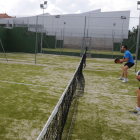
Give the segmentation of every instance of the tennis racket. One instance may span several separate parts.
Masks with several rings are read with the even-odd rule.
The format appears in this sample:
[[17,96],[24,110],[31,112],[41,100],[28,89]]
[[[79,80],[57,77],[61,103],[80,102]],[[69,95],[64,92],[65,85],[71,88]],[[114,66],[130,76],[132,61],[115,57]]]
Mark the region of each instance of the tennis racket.
[[120,63],[120,59],[119,58],[115,58],[114,62],[117,64],[118,63]]

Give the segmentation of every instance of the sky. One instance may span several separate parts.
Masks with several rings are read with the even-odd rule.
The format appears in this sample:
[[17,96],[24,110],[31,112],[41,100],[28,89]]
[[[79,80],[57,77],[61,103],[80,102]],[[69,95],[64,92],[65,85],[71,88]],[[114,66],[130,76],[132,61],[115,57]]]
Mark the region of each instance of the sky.
[[[45,10],[46,14],[47,12],[51,14],[51,15],[64,14],[72,14],[79,13],[100,9],[103,11],[101,12],[114,11],[121,11],[130,10],[131,12],[131,16],[134,17],[138,17],[140,12],[140,11],[137,10],[137,1],[135,0],[73,0],[75,1],[69,0],[49,0],[47,5],[47,9]],[[0,13],[6,13],[9,15],[19,16],[22,15],[33,15],[42,14],[43,10],[41,9],[40,8],[40,4],[44,4],[42,0],[0,0]]]
[[[129,10],[131,11],[130,14],[131,17],[138,17],[140,12],[140,10],[137,10],[137,0],[72,0],[48,0],[47,9],[45,9],[45,13],[50,13],[51,15],[66,14],[70,14],[81,13],[90,11],[98,9],[101,9],[101,12],[116,11],[122,11]],[[42,14],[43,12],[44,11],[40,8],[40,4],[43,4],[44,1],[40,0],[0,0],[0,13],[6,13],[11,16],[26,16]],[[134,18],[133,23],[135,20]],[[138,21],[139,20],[135,21],[138,22]]]

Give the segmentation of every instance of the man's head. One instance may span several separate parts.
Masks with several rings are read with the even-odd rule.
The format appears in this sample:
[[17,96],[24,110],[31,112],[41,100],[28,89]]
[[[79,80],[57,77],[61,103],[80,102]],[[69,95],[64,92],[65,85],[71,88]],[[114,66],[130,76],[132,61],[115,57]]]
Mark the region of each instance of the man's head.
[[123,46],[121,47],[123,48],[121,48],[124,53],[127,49],[127,46],[125,45]]

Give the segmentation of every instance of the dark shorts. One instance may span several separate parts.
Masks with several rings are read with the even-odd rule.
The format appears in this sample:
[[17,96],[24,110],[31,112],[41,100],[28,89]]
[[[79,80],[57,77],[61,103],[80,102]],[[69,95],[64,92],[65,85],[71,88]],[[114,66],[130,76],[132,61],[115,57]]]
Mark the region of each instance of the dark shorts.
[[133,65],[134,67],[134,63],[129,62],[127,63],[123,66],[128,66],[130,69]]

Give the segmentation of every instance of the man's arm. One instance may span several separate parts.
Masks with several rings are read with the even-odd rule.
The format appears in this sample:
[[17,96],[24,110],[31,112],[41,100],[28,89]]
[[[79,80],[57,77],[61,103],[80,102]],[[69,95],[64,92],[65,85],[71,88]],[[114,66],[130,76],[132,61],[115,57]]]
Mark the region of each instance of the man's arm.
[[136,78],[139,82],[140,80],[140,75],[136,76]]
[[120,62],[121,63],[129,61],[129,56],[128,58],[125,59],[124,57]]

